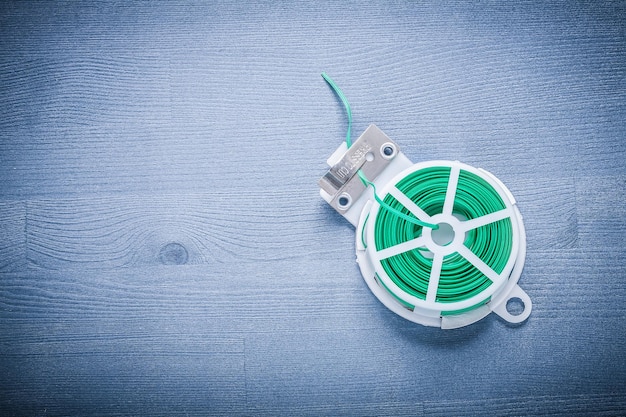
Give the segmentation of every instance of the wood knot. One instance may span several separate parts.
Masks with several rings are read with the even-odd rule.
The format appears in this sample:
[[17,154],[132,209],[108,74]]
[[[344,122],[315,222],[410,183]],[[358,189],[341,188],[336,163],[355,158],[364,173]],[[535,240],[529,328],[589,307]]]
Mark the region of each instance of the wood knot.
[[162,264],[167,265],[179,265],[186,264],[188,260],[188,253],[185,247],[179,243],[173,242],[167,244],[161,248],[159,255],[159,260]]

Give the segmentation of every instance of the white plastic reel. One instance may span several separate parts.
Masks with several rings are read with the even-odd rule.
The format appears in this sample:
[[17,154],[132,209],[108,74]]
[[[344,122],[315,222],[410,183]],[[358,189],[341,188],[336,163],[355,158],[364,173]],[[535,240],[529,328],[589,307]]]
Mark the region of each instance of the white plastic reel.
[[[374,227],[380,206],[374,199],[372,187],[368,188],[344,210],[337,210],[356,227],[356,250],[357,260],[366,283],[377,298],[389,309],[408,320],[425,325],[448,329],[462,327],[480,320],[493,311],[509,323],[521,323],[529,317],[532,307],[531,299],[517,284],[524,265],[526,252],[526,236],[521,214],[511,193],[497,178],[488,172],[456,161],[432,161],[413,164],[400,151],[396,148],[392,160],[386,162],[385,166],[375,179],[369,179],[376,185],[380,198],[391,194],[420,220],[436,224],[444,223],[450,225],[455,238],[449,243],[441,246],[434,237],[431,229],[425,227],[420,238],[378,251],[374,241]],[[436,300],[440,272],[444,256],[457,252],[493,282],[488,288],[473,297],[455,302],[440,302]],[[497,273],[469,250],[463,243],[466,231],[506,218],[510,219],[513,232],[513,245],[508,261],[501,273]],[[433,264],[425,299],[421,299],[405,292],[395,284],[382,267],[381,260],[419,247],[425,247],[433,255]],[[451,172],[442,213],[430,216],[424,212],[394,186],[401,180],[415,171],[431,167],[449,167]],[[506,206],[503,210],[470,220],[462,219],[452,211],[460,170],[467,171],[485,180],[498,194]],[[514,315],[506,308],[509,301],[520,300],[524,308],[521,313]],[[331,166],[339,163],[341,156],[347,149],[344,143],[328,161]],[[389,140],[379,129],[372,125],[365,133],[383,135],[385,140]],[[336,197],[321,189],[321,196],[330,203]],[[400,303],[396,297],[400,298],[407,304],[415,307],[411,308]],[[477,307],[473,307],[488,299],[488,301]]]

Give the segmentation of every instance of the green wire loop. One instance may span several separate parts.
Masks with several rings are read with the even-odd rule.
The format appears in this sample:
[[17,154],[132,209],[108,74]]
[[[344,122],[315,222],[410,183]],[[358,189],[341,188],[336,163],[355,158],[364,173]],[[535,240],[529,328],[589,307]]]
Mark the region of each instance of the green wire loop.
[[[382,199],[377,194],[375,184],[368,180],[362,170],[358,170],[357,173],[363,184],[372,187],[375,200],[383,207],[398,217],[402,219],[418,226],[432,228],[434,231],[440,227],[437,225],[422,221],[414,217],[411,217],[403,213],[398,209],[390,206]],[[322,76],[342,102],[346,110],[348,122],[346,137],[345,141],[348,148],[352,146],[351,136],[352,126],[352,114],[350,105],[346,97],[342,91],[332,79],[324,72],[320,75]]]

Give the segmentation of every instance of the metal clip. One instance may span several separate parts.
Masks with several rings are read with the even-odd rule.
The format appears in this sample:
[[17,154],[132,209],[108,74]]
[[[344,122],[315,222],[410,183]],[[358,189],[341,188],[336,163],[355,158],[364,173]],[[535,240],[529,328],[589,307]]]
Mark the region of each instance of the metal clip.
[[366,187],[357,174],[360,169],[368,180],[373,181],[387,166],[399,152],[397,145],[382,132],[379,128],[372,124],[363,133],[347,150],[339,161],[333,165],[325,175],[318,182],[321,189],[333,197],[328,203],[340,213],[344,214],[361,195],[365,191]]

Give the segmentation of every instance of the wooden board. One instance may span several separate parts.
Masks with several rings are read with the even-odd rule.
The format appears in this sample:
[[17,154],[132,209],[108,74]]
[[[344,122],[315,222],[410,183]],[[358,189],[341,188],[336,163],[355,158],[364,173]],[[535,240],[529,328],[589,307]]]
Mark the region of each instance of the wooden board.
[[[0,3],[0,415],[352,415],[393,416],[508,415],[621,416],[626,411],[626,124],[626,6],[625,2],[545,3],[336,2],[298,3],[247,2],[83,3],[18,1]],[[459,160],[489,170],[510,188],[523,215],[528,237],[527,261],[520,283],[534,302],[528,322],[512,327],[493,315],[467,328],[447,331],[419,326],[392,314],[370,293],[355,262],[354,229],[318,196],[317,180],[325,173],[325,161],[345,137],[346,121],[343,107],[319,75],[328,71],[352,102],[355,137],[371,123],[379,125],[414,162],[437,159]]]

